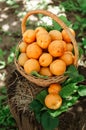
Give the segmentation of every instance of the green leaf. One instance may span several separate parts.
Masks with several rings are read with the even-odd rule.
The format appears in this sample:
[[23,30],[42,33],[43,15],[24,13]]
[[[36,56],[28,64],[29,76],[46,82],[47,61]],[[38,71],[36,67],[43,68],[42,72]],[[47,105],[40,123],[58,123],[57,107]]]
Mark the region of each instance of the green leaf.
[[76,0],[78,1],[80,6],[80,10],[84,13],[86,13],[86,1],[84,0]]
[[68,71],[72,71],[70,72],[74,71],[78,73],[78,72],[77,68],[73,65],[71,65],[68,67]]
[[16,50],[16,46],[14,46],[10,49],[10,53],[8,57],[7,62],[8,64],[13,62],[14,60],[15,54],[17,59],[19,55],[19,50],[20,49]]
[[6,3],[11,6],[14,6],[12,5],[17,4],[15,0],[7,0]]
[[40,123],[41,119],[41,117],[42,111],[41,111],[43,108],[43,106],[38,100],[34,99],[29,105],[30,110],[34,112],[36,120]]
[[66,99],[64,99],[60,108],[56,110],[48,110],[48,112],[49,112],[51,116],[56,117],[62,114],[62,113],[67,111],[69,107],[70,107],[75,104],[79,97],[79,95],[77,94],[75,94]]
[[0,93],[3,94],[7,94],[7,90],[6,87],[2,87],[1,89],[0,87]]
[[73,27],[74,30],[78,30],[80,25],[81,24],[77,21],[75,21]]
[[36,99],[35,99],[30,103],[29,107],[33,112],[34,110],[35,117],[40,124],[41,116],[42,112],[46,110],[46,106],[45,108],[44,105],[45,107],[44,102],[45,97],[47,94],[45,90],[41,91],[36,97]]
[[36,98],[39,102],[40,100],[40,103],[44,105],[44,100],[48,93],[46,90],[42,90],[39,94],[37,94]]
[[75,79],[76,75],[78,75],[78,71],[74,65],[71,65],[71,67],[70,65],[64,75],[66,75],[71,79]]
[[41,117],[41,123],[44,129],[45,130],[53,130],[58,126],[59,122],[58,117],[52,117],[48,112],[44,112]]
[[[53,21],[53,29],[61,31],[62,27],[55,21],[53,19],[52,23]],[[71,22],[67,20],[67,18],[63,15],[59,16],[59,17],[68,27],[71,23]]]
[[84,76],[82,75],[76,75],[76,77],[73,77],[73,82],[79,83],[80,82],[84,81]]
[[8,63],[8,64],[14,61],[14,53],[11,53],[8,57],[7,61]]
[[12,115],[7,118],[7,123],[11,126],[15,126],[15,121],[13,117],[12,116]]
[[46,79],[48,78],[48,76],[40,75],[37,71],[33,71],[32,70],[31,75],[35,76],[39,78]]
[[68,26],[72,25],[71,24],[71,22],[67,19],[68,18],[63,15],[59,16],[59,18]]
[[79,46],[79,59],[84,53],[84,52],[83,48]]
[[80,85],[78,89],[78,94],[81,96],[86,96],[86,85]]
[[53,30],[53,26],[51,25],[46,25],[46,23],[43,23],[39,25],[44,28],[48,31],[48,32],[52,30]]
[[86,47],[86,38],[84,38],[82,44],[85,49]]
[[75,16],[77,21],[80,22],[81,22],[81,17],[78,15]]
[[20,50],[17,46],[17,49],[15,51],[16,59],[18,59],[20,52]]
[[53,21],[53,30],[57,30],[61,31],[61,27],[57,22],[53,20],[52,23]]
[[0,125],[3,125],[5,121],[5,118],[4,120],[3,116],[0,115],[1,116],[0,119]]
[[4,54],[5,56],[6,51],[3,51],[1,48],[0,50],[0,59],[4,59]]
[[5,116],[10,113],[9,105],[7,105],[3,107],[3,111]]
[[34,99],[29,105],[29,108],[36,113],[39,113],[43,106],[38,100]]
[[41,124],[41,112],[37,113],[35,113],[35,117],[39,124],[40,122]]
[[77,69],[74,65],[70,65],[65,73],[65,75],[69,75],[67,76],[71,77],[75,74],[78,74],[78,70]]
[[1,95],[0,97],[0,101],[4,100],[8,97],[5,95]]
[[0,69],[1,69],[5,68],[6,64],[5,61],[0,61]]
[[77,87],[75,83],[71,83],[66,85],[65,85],[60,92],[61,97],[63,98],[67,98],[74,93],[75,93],[78,88],[78,85]]
[[60,115],[61,115],[61,113],[65,112],[69,109],[68,108],[67,104],[63,105],[62,104],[61,108],[57,109],[56,111],[52,111],[50,110],[49,112],[52,117],[56,117]]
[[69,12],[73,11],[74,12],[80,10],[80,6],[76,3],[78,2],[74,2],[73,0],[65,0],[65,2],[61,2],[61,4],[65,9],[67,12],[71,11]]
[[70,67],[69,65],[67,72],[66,70],[65,75],[68,75],[70,77],[68,78],[70,79],[66,80],[66,84],[69,83],[76,83],[80,82],[84,80],[84,76],[78,73],[78,69],[73,65],[71,65]]
[[77,100],[78,100],[80,96],[76,93],[72,95],[67,99],[66,100],[67,106],[70,107],[75,104]]

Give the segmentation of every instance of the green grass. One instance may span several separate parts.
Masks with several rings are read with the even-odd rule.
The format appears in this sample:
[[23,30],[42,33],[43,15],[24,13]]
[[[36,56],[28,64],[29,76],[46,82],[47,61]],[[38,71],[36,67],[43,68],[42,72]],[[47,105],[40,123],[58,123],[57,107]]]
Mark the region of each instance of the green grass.
[[[2,86],[4,87],[0,88],[0,130],[6,130],[10,129],[11,130],[12,129],[13,130],[17,130],[16,125],[16,123],[10,111],[10,109],[8,103],[7,95],[7,91],[6,87]],[[14,129],[12,128],[16,128]]]

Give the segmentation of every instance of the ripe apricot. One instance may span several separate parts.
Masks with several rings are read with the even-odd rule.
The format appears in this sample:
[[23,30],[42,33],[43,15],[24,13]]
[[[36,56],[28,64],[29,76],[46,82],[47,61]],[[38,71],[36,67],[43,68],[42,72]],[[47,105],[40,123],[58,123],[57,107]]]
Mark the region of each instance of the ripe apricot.
[[26,51],[26,53],[29,59],[30,58],[38,59],[39,57],[42,53],[42,49],[38,46],[36,42],[33,43],[28,45]]
[[47,30],[43,27],[40,26],[36,28],[35,31],[37,33],[40,31],[45,31]]
[[39,72],[40,71],[40,67],[39,62],[35,59],[29,59],[25,62],[24,67],[24,71],[28,74],[29,74],[33,71],[35,71]]
[[64,44],[66,44],[64,41],[60,40],[57,40],[53,41],[49,44],[48,49],[49,53],[54,57],[57,57],[62,56],[65,50],[66,49]]
[[40,34],[36,37],[37,41],[37,43],[41,48],[46,49],[50,43],[51,42],[51,38],[49,34],[47,33],[44,33]]
[[42,27],[37,27],[35,30],[36,34],[36,38],[39,34],[45,33],[48,33],[46,29]]
[[[64,40],[64,41],[69,42],[71,42],[71,40],[65,29],[63,29],[62,32],[62,36]],[[75,38],[75,31],[71,28],[69,28],[69,29]]]
[[42,75],[48,76],[52,76],[52,73],[51,73],[49,68],[47,67],[41,67],[39,73]]
[[59,94],[59,92],[60,92],[62,88],[60,84],[56,83],[54,83],[50,85],[48,89],[49,94],[50,93],[54,93]]
[[62,60],[66,63],[67,66],[73,64],[74,59],[73,56],[72,52],[66,52],[59,58]]
[[62,40],[62,33],[60,31],[56,30],[51,30],[49,33],[49,34],[51,37],[52,41],[55,40]]
[[45,67],[49,66],[53,59],[51,55],[48,53],[43,53],[39,58],[39,62],[41,66]]
[[28,29],[30,30],[26,30],[23,35],[23,41],[27,43],[31,43],[35,41],[36,37],[36,34],[34,30]]
[[64,73],[66,70],[66,64],[63,60],[59,59],[55,60],[50,64],[50,69],[51,73],[58,76],[64,74]]
[[72,52],[73,51],[73,47],[72,43],[65,44],[67,45],[67,51],[71,51]]
[[19,49],[21,53],[25,53],[26,52],[27,44],[28,43],[22,42],[19,44]]
[[53,94],[48,94],[45,98],[45,105],[50,109],[56,110],[57,109],[61,107],[62,101],[62,97],[61,99],[60,95],[52,93]]
[[39,35],[45,34],[47,34],[49,33],[45,30],[43,30],[39,31],[36,35],[36,39]]
[[67,51],[67,43],[64,41],[63,40],[64,52]]
[[19,65],[24,66],[24,64],[28,59],[27,55],[25,54],[27,53],[21,53],[18,58],[18,61]]

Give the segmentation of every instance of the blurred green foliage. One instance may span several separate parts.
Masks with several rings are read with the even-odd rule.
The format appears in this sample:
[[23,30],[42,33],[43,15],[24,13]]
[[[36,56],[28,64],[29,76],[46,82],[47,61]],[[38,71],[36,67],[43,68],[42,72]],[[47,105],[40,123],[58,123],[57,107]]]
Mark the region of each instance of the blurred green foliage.
[[17,130],[16,125],[14,118],[13,118],[11,113],[10,112],[9,105],[8,107],[7,101],[8,103],[7,98],[7,92],[6,87],[2,86],[4,87],[0,88],[0,130],[6,130],[10,129],[11,130],[12,128],[16,128],[13,130]]

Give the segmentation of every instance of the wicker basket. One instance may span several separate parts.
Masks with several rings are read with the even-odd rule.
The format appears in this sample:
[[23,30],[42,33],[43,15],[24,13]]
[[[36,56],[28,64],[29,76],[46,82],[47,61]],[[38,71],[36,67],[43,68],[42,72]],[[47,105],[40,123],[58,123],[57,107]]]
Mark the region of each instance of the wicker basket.
[[[78,60],[78,46],[74,36],[72,34],[69,29],[64,22],[60,19],[54,14],[48,11],[44,10],[35,10],[28,12],[25,16],[22,21],[21,27],[22,31],[22,36],[23,34],[26,30],[26,22],[29,16],[32,15],[37,14],[41,14],[46,15],[50,17],[54,20],[60,25],[62,29],[65,29],[69,36],[72,42],[74,49],[74,53],[75,57],[74,61],[74,65],[77,66]],[[47,79],[45,79],[39,78],[35,76],[29,75],[25,73],[23,68],[19,65],[16,58],[15,59],[15,64],[17,68],[17,69],[20,73],[20,74],[30,81],[34,83],[39,86],[46,87],[50,85],[52,83],[60,83],[64,81],[65,79],[66,81],[67,76],[62,75],[58,76],[54,76],[50,77]],[[15,49],[18,49],[18,45],[17,48]]]

